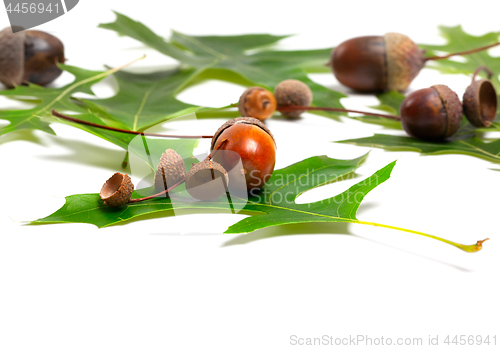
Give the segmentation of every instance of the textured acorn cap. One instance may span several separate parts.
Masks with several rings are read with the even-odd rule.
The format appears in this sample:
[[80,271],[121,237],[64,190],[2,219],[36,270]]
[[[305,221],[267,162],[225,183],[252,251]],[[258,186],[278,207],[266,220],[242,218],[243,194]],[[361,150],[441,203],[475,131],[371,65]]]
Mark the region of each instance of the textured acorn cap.
[[241,123],[253,125],[259,127],[269,134],[273,140],[276,146],[276,143],[274,137],[269,129],[259,120],[254,118],[248,117],[240,117],[228,121],[223,124],[215,133],[212,139],[211,148],[211,150],[213,150],[218,138],[223,131],[228,128],[238,123]]
[[[256,118],[260,120],[264,120],[272,116],[276,109],[277,103],[273,93],[261,87],[254,86],[247,89],[240,97],[238,104],[238,109],[240,113],[243,117],[251,117]],[[257,111],[253,105],[253,107],[249,104],[257,104]],[[250,97],[254,97],[252,101],[250,101]]]
[[479,80],[473,82],[467,89],[463,97],[463,110],[467,118],[471,124],[477,127],[489,127],[492,123],[496,116],[497,112],[498,97],[495,89],[492,83],[488,80]]
[[186,172],[184,160],[182,158],[175,150],[171,149],[167,149],[163,154],[158,165],[154,181],[154,185],[157,192],[161,192],[165,190],[173,185],[186,178]]
[[130,177],[126,174],[116,173],[111,177],[109,178],[103,186],[100,192],[100,197],[105,205],[112,207],[119,206],[128,203],[134,190],[134,186]]
[[[313,98],[313,94],[309,86],[301,81],[293,79],[289,79],[281,82],[277,85],[274,91],[274,95],[276,99],[278,106],[288,106],[290,105],[307,107],[311,105]],[[294,110],[296,111],[285,112],[281,112],[283,116],[290,118],[298,118],[305,110]]]
[[462,120],[463,111],[461,103],[459,98],[456,93],[446,86],[444,85],[433,85],[432,88],[436,90],[445,108],[447,116],[447,126],[445,134],[442,138],[447,138],[455,134],[459,128]]
[[186,180],[186,189],[191,196],[199,200],[206,201],[214,200],[224,194],[228,188],[229,178],[227,172],[219,163],[209,160],[205,160],[194,165],[193,166],[187,175]]
[[8,87],[14,87],[21,84],[24,73],[25,40],[25,32],[13,33],[11,28],[8,27],[0,31],[0,82],[4,84]]
[[384,40],[386,48],[387,66],[387,89],[401,91],[407,88],[423,67],[425,62],[424,51],[420,50],[416,44],[411,39],[405,35],[397,33],[388,33],[384,35]]

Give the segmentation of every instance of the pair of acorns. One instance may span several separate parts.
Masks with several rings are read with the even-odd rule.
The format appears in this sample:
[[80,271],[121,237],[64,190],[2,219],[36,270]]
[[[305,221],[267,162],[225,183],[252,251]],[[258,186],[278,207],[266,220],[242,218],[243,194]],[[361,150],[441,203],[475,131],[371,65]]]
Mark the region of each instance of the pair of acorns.
[[0,82],[10,88],[26,83],[33,83],[44,86],[50,83],[60,76],[62,72],[56,64],[65,62],[64,47],[61,41],[53,35],[40,31],[30,30],[14,33],[10,27],[0,30]]
[[[156,194],[144,198],[130,199],[135,187],[127,174],[116,173],[106,181],[101,190],[100,197],[105,205],[115,207],[130,203],[138,202],[167,194],[171,190],[185,182],[187,192],[193,197],[199,200],[206,201],[214,200],[229,191],[238,194],[242,187],[249,191],[261,188],[269,179],[274,169],[276,157],[276,144],[273,136],[269,129],[260,121],[254,118],[246,117],[240,117],[224,123],[217,131],[212,139],[210,155],[204,160],[193,165],[189,172],[186,172],[184,161],[178,153],[171,149],[166,150],[162,156],[156,172],[154,183]],[[237,167],[241,160],[241,168]]]

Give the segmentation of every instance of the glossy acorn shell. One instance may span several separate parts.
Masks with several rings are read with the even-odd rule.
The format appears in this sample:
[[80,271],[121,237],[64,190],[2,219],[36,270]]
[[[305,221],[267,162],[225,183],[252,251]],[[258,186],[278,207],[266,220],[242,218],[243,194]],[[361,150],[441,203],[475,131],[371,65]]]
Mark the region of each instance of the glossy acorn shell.
[[333,50],[330,63],[334,74],[341,84],[356,90],[367,92],[377,92],[389,90],[403,91],[419,73],[425,62],[424,54],[413,41],[403,34],[395,33],[388,33],[383,36],[367,36],[354,38],[343,42]]
[[498,99],[496,91],[492,83],[488,80],[476,80],[467,89],[463,97],[463,105],[464,113],[471,124],[477,127],[489,127],[495,119],[497,112]]
[[28,30],[24,32],[26,36],[25,43],[24,69],[23,80],[40,85],[46,85],[52,82],[61,75],[62,72],[56,64],[65,62],[64,51],[64,47],[61,41],[53,35],[41,31],[33,30]]
[[[276,158],[276,146],[275,141],[270,131],[263,123],[256,119],[242,117],[228,121],[218,129],[212,140],[211,150],[215,149],[225,138],[227,141],[214,156],[213,160],[221,164],[229,172],[229,189],[236,191],[245,187],[249,190],[262,187],[270,177],[274,169]],[[242,173],[235,171],[231,171],[238,163],[241,158],[243,168]]]
[[248,117],[255,118],[262,121],[267,119],[273,115],[277,107],[277,103],[273,93],[261,87],[254,86],[249,88],[241,95],[238,103],[238,107],[240,114],[244,117]]
[[434,85],[434,86],[415,91],[407,96],[403,101],[400,107],[400,113],[402,126],[405,131],[410,135],[417,138],[436,141],[443,140],[455,134],[460,126],[462,118],[462,107],[458,96],[446,86],[442,85]]

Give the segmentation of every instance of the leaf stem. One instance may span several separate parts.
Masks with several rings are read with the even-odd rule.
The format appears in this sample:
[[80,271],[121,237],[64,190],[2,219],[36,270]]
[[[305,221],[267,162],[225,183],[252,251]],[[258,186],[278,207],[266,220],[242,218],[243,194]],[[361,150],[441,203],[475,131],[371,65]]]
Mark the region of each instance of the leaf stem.
[[360,114],[379,117],[385,118],[393,120],[400,121],[401,117],[396,115],[384,114],[374,113],[354,110],[339,108],[319,107],[305,106],[301,106],[289,105],[287,106],[277,106],[277,110],[281,112],[288,112],[296,110],[302,110],[306,111],[310,110],[315,111],[322,111],[343,112],[347,112]]
[[59,113],[52,108],[52,115],[66,120],[72,122],[89,126],[106,130],[118,132],[123,133],[153,137],[172,138],[212,138],[212,135],[189,136],[183,135],[170,135],[150,133],[121,129],[94,123],[78,119]]
[[371,222],[361,221],[352,221],[355,223],[380,227],[401,231],[414,234],[419,235],[426,237],[443,242],[456,247],[464,251],[469,253],[473,253],[477,252],[481,250],[484,242],[490,239],[488,238],[481,240],[477,241],[477,243],[473,245],[466,245],[458,243],[442,238],[432,235],[412,230],[397,227],[388,225]]
[[435,56],[427,57],[426,56],[425,61],[434,60],[440,60],[449,58],[455,56],[459,55],[461,56],[483,51],[496,46],[500,45],[500,42],[496,43],[481,47],[470,50],[463,51],[449,54],[444,56]]
[[185,182],[186,178],[183,178],[183,179],[176,183],[170,187],[163,191],[146,197],[135,199],[131,199],[130,198],[129,203],[133,203],[140,202],[154,198],[165,195],[166,194],[171,190],[177,187],[183,183]]
[[472,78],[472,82],[474,82],[476,77],[479,72],[484,71],[486,72],[488,79],[491,79],[493,75],[493,72],[485,66],[479,66],[474,72]]

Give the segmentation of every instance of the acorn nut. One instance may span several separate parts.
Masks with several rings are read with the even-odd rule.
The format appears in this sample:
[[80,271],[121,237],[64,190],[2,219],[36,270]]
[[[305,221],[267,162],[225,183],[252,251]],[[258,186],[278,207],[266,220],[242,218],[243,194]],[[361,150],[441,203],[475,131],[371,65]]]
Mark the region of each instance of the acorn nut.
[[[311,105],[313,98],[313,94],[309,86],[301,81],[293,79],[289,79],[281,82],[276,86],[274,91],[274,95],[276,99],[278,107],[287,106],[299,106],[308,107]],[[305,110],[295,110],[291,111],[281,112],[284,117],[291,118],[298,118]]]
[[177,183],[186,178],[186,172],[184,160],[182,158],[175,150],[171,149],[167,149],[162,155],[159,163],[157,169],[154,181],[154,186],[157,192],[161,192],[167,189],[173,185]]
[[100,192],[100,197],[104,204],[111,207],[115,207],[126,204],[130,201],[131,196],[134,190],[134,186],[130,177],[126,174],[116,173],[111,177],[109,178],[103,186]]
[[267,119],[273,115],[276,109],[277,103],[274,95],[269,91],[261,87],[254,86],[247,89],[241,96],[238,103],[238,107],[240,114],[244,117],[250,117],[258,119],[262,121]]
[[[270,130],[260,121],[254,118],[244,117],[240,117],[228,121],[219,128],[212,139],[211,152],[220,145],[226,139],[226,143],[221,146],[219,151],[214,155],[213,160],[221,164],[229,173],[229,184],[231,192],[237,192],[244,188],[248,190],[262,187],[269,179],[274,169],[276,158],[276,144],[273,136]],[[241,160],[242,166],[241,172],[234,169]]]
[[459,128],[462,120],[462,106],[456,93],[444,85],[434,85],[434,86],[415,91],[407,96],[403,101],[400,107],[400,112],[402,127],[409,135],[423,139],[436,141],[445,139],[455,134]]
[[425,64],[424,52],[407,36],[399,33],[388,33],[383,36],[367,36],[354,38],[343,42],[333,50],[330,63],[335,77],[344,85],[356,90],[370,92],[390,90],[404,91],[418,74]]
[[0,82],[10,88],[29,82],[37,84],[42,86],[50,83],[60,76],[62,72],[56,64],[65,62],[64,51],[64,47],[61,41],[52,35],[41,31],[33,30],[28,30],[16,33],[12,33],[12,28],[8,27],[0,31]]
[[219,163],[207,159],[203,161],[193,165],[186,178],[186,188],[189,194],[196,199],[203,201],[209,201],[217,199],[227,191],[229,180],[227,172]]

